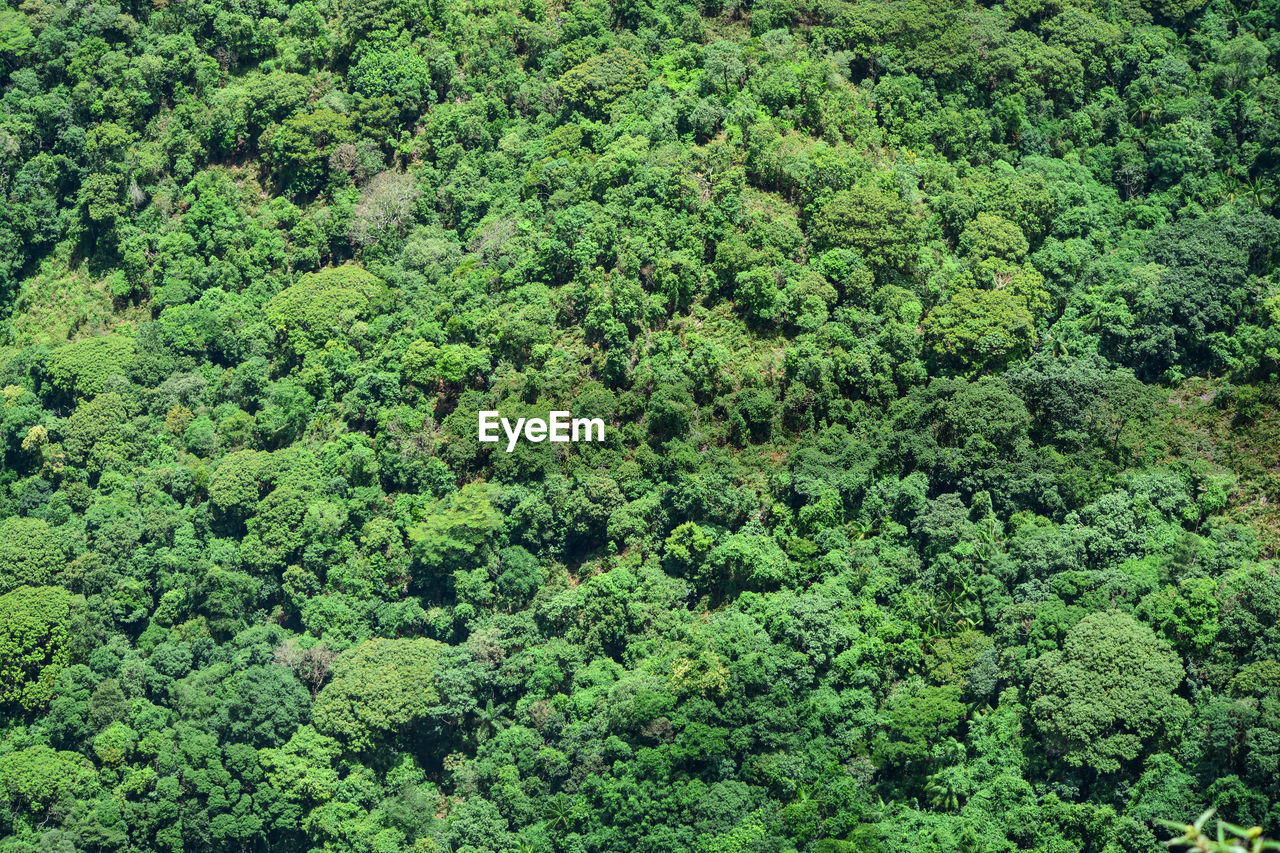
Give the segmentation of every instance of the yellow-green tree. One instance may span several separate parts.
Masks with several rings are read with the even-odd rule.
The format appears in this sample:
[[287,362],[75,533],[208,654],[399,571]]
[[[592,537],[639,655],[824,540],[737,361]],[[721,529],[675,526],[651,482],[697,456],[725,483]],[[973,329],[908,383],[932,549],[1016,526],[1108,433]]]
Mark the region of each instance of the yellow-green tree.
[[70,662],[69,635],[73,607],[78,598],[59,586],[36,587],[24,586],[0,596],[0,704],[16,705],[30,712],[44,706],[52,696],[53,685],[62,669]]
[[334,661],[332,668],[333,680],[318,693],[313,711],[315,726],[321,732],[337,738],[352,750],[370,749],[380,740],[423,718],[438,699],[436,662],[444,645],[426,638],[398,639],[374,638],[342,653]]
[[384,282],[357,265],[344,265],[305,275],[295,284],[275,295],[265,306],[267,320],[278,332],[286,349],[299,356],[332,340],[343,340],[357,330],[357,326],[370,318],[375,310],[386,302],[389,295]]
[[1062,650],[1047,653],[1031,662],[1032,713],[1048,747],[1071,765],[1091,768],[1100,772],[1115,772],[1141,755],[1146,748],[1168,732],[1175,731],[1190,709],[1187,701],[1175,693],[1185,675],[1182,661],[1165,640],[1124,612],[1093,613],[1079,622],[1066,636]]

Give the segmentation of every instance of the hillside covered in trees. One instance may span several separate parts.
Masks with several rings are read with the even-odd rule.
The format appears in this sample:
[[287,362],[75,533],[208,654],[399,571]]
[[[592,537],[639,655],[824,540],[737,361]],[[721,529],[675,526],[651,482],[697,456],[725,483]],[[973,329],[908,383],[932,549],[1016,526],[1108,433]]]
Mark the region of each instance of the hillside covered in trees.
[[[287,853],[862,853],[1145,853],[1207,808],[1244,827],[1280,828],[1280,2],[1261,0],[396,0],[5,0],[0,26],[0,853],[283,851]],[[476,440],[479,411],[543,418],[553,409],[606,421],[603,443],[491,445]]]

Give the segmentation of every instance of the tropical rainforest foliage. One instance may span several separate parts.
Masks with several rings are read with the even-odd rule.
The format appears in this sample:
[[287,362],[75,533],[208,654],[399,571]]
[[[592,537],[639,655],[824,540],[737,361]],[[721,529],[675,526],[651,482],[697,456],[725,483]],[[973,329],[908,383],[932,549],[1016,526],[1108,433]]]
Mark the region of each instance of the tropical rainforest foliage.
[[[1235,826],[1219,849],[1240,849],[1280,822],[1280,9],[1274,0],[648,0],[7,0],[0,20],[0,741],[0,851],[412,851],[582,853],[1145,851],[1210,807]],[[542,418],[554,408],[608,421],[606,441],[592,444],[479,444],[477,412]]]

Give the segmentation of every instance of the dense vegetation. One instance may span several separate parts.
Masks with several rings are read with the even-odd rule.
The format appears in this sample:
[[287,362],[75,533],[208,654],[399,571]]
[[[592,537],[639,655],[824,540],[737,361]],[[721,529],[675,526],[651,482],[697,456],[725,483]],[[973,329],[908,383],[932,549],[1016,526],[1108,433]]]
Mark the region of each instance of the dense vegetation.
[[[1280,190],[1280,4],[1275,0],[746,0],[221,0],[10,0],[0,12],[0,388],[0,851],[536,851],[540,853],[794,851],[1146,851],[1207,808],[1240,826],[1280,827]],[[476,441],[477,411],[543,418],[553,408],[608,420],[605,443],[493,445]]]

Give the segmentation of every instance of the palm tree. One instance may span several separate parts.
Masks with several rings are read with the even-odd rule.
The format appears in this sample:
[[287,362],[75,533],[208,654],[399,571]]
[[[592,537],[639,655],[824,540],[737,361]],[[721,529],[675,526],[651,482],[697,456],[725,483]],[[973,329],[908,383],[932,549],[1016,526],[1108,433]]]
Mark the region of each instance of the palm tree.
[[931,805],[935,808],[950,811],[958,810],[968,790],[968,781],[962,768],[957,766],[944,767],[929,777],[925,787]]
[[850,537],[852,541],[862,541],[875,534],[876,527],[876,523],[870,520],[863,518],[859,518],[853,520],[848,523],[848,529]]
[[976,624],[973,603],[970,599],[970,592],[963,581],[956,581],[939,595],[928,595],[920,602],[921,608],[926,615],[922,623],[925,639],[932,639],[944,635],[953,629],[966,630],[973,628]]
[[493,735],[511,725],[512,721],[506,713],[509,707],[506,703],[495,704],[492,698],[487,701],[485,707],[476,709],[476,736],[478,741],[483,742]]
[[999,523],[993,515],[989,515],[977,525],[977,536],[978,546],[976,550],[976,556],[984,568],[997,553],[1003,549],[1003,538]]
[[945,607],[935,596],[928,595],[923,597],[920,603],[921,610],[925,613],[925,617],[921,624],[923,637],[929,641],[942,635],[944,628],[947,623]]
[[948,738],[934,748],[933,758],[946,766],[957,765],[964,761],[967,755],[964,745],[953,738]]
[[1238,35],[1248,34],[1260,38],[1261,24],[1265,17],[1255,14],[1258,10],[1258,3],[1254,1],[1249,3],[1236,2],[1223,5],[1222,10],[1230,20]]
[[977,853],[984,848],[975,828],[970,822],[966,821],[962,824],[957,841],[957,853]]
[[545,811],[545,818],[548,828],[554,831],[569,831],[577,821],[579,814],[576,801],[564,793],[558,793],[548,799]]
[[1045,336],[1046,347],[1054,358],[1062,358],[1069,355],[1069,348],[1064,335],[1059,333],[1050,333]]
[[1240,182],[1244,189],[1245,198],[1260,210],[1267,210],[1276,202],[1276,187],[1271,181],[1258,178],[1246,178]]
[[1105,302],[1100,299],[1096,303],[1090,306],[1088,311],[1080,315],[1080,327],[1082,331],[1091,332],[1099,331],[1102,327],[1107,307]]
[[519,836],[516,841],[516,845],[514,849],[517,853],[533,853],[537,850],[543,849],[541,845],[537,845],[531,840],[523,836]]
[[1163,112],[1163,90],[1156,89],[1131,109],[1130,117],[1137,125],[1144,125],[1157,119]]

